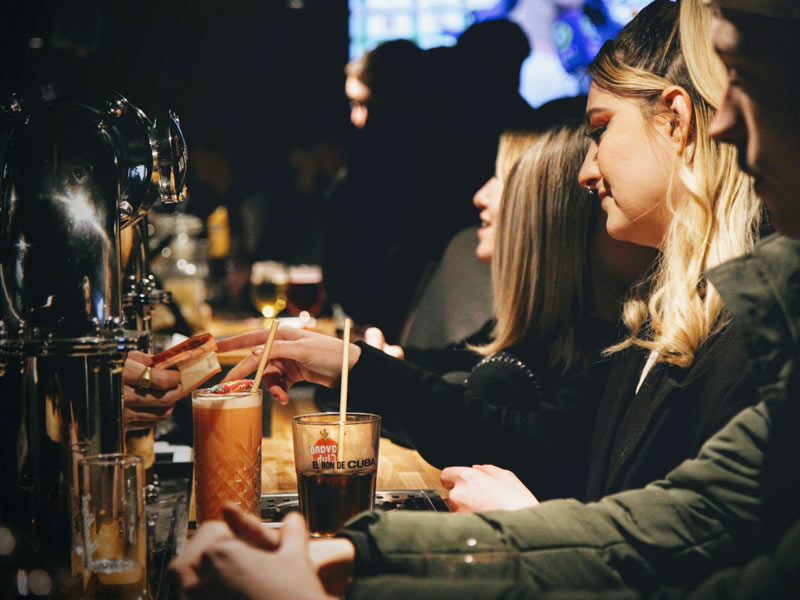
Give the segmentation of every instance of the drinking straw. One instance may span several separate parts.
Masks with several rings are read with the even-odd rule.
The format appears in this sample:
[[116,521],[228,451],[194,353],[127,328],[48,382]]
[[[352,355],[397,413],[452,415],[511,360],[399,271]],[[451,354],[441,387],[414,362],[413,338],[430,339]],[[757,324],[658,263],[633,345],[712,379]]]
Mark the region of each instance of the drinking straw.
[[344,326],[343,343],[342,371],[340,393],[340,418],[338,442],[338,447],[339,451],[338,456],[340,461],[344,461],[344,438],[347,409],[347,393],[349,366],[349,343],[352,320],[346,317]]
[[255,378],[251,390],[258,390],[260,385],[263,374],[278,327],[278,320],[273,318],[270,328],[267,341],[262,353],[262,354]]

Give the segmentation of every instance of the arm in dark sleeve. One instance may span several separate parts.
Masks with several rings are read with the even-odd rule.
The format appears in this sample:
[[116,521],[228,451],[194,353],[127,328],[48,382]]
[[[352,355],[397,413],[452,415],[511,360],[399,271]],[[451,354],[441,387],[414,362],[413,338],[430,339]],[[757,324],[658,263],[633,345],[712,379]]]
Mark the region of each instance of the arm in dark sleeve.
[[411,347],[404,348],[405,360],[425,370],[442,375],[451,372],[469,372],[482,357],[467,347],[471,345],[482,345],[488,343],[494,322],[490,320],[479,330],[466,339],[442,348],[426,349]]
[[800,521],[797,521],[787,532],[773,553],[758,555],[744,566],[724,569],[714,574],[688,596],[688,600],[702,600],[712,598],[718,600],[775,600],[795,598],[800,588]]
[[360,343],[362,351],[360,359],[350,373],[349,402],[353,409],[377,412],[389,422],[398,422],[426,460],[439,467],[480,463],[493,463],[512,469],[523,466],[530,472],[551,462],[572,460],[572,454],[584,457],[590,440],[596,402],[593,396],[604,387],[606,365],[577,374],[551,402],[533,405],[526,410],[514,410],[493,402],[491,398],[477,397],[462,385],[447,382],[443,378],[391,357],[380,351]]

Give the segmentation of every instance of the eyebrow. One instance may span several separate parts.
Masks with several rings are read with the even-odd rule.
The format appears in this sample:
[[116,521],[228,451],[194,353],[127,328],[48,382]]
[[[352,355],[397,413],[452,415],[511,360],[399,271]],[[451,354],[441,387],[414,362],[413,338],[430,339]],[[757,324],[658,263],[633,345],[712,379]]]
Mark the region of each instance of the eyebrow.
[[587,125],[589,124],[593,116],[599,113],[609,112],[610,109],[602,107],[595,107],[585,112],[584,119]]

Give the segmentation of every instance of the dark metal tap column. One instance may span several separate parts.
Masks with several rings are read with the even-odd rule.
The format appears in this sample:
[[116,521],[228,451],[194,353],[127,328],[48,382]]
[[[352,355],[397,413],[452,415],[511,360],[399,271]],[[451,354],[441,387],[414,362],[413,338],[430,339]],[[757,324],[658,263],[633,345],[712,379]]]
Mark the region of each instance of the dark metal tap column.
[[[87,98],[80,94],[27,105],[16,100],[1,109],[6,133],[0,139],[0,221],[0,467],[0,521],[28,532],[66,562],[70,555],[70,517],[71,445],[82,441],[91,453],[121,451],[124,446],[122,415],[122,369],[125,356],[141,336],[124,317],[121,269],[121,228],[135,226],[155,200],[177,201],[182,192],[187,155],[177,120],[171,113],[154,123],[117,93],[102,90]],[[142,254],[143,248],[130,246],[129,252]]]

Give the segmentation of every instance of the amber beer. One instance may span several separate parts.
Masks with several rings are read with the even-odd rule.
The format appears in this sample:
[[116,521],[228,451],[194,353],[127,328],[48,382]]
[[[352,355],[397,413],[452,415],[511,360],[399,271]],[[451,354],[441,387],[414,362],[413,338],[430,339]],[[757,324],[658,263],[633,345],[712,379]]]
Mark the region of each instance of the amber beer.
[[197,522],[222,518],[222,506],[227,502],[232,502],[251,514],[260,515],[261,474],[262,390],[216,394],[206,389],[193,391],[192,400],[194,435],[196,513]]
[[142,456],[126,454],[85,455],[77,460],[83,566],[80,598],[87,600],[149,600],[147,580],[147,533],[144,503],[144,464]]
[[302,316],[305,312],[309,318],[318,315],[325,303],[325,289],[323,284],[321,267],[315,265],[302,265],[290,267],[289,272],[288,288],[286,292],[287,306],[292,314],[296,316]]
[[90,573],[89,579],[85,586],[84,598],[91,598],[95,600],[149,600],[150,596],[147,590],[147,584],[145,580],[145,572],[143,568],[134,564],[126,564],[122,561],[109,562],[106,564],[98,567]]
[[320,413],[293,417],[293,435],[300,507],[308,523],[310,533],[315,536],[329,536],[337,532],[347,520],[359,513],[372,508],[375,496],[380,426],[380,416],[362,413],[347,414],[343,447],[338,447],[339,413]]
[[274,317],[286,307],[286,292],[288,281],[288,274],[284,266],[280,263],[272,261],[261,261],[253,264],[251,269],[250,286],[250,298],[257,310],[266,318]]

